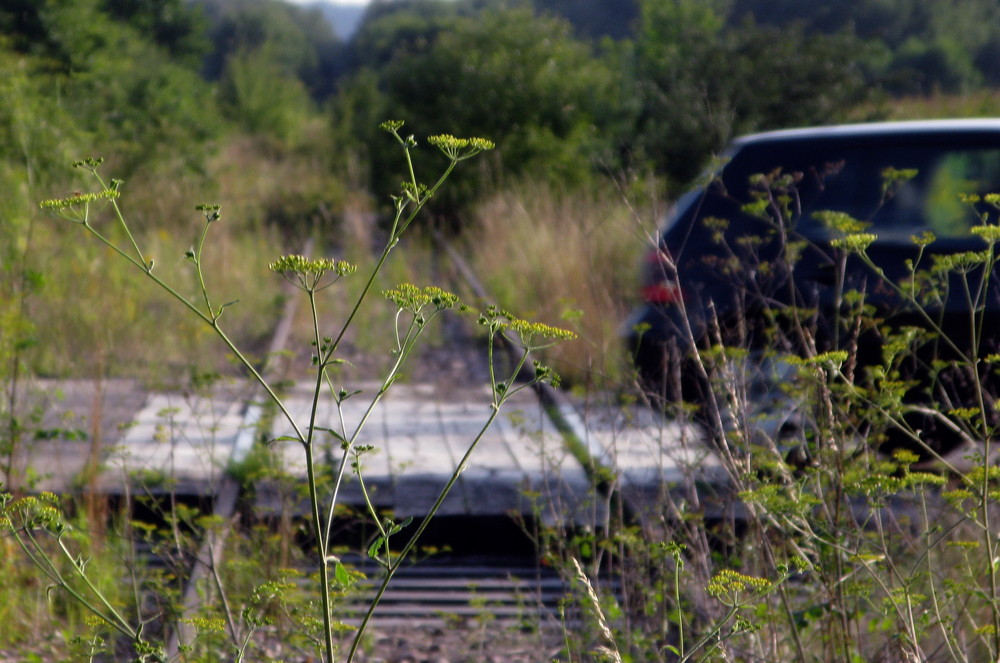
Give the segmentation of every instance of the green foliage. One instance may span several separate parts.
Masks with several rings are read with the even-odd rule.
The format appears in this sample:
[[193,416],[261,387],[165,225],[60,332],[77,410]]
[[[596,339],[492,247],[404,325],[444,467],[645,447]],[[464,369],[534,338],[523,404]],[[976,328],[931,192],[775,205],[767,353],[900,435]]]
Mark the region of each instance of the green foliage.
[[[480,318],[488,334],[491,407],[482,425],[421,522],[408,531],[412,517],[398,523],[378,511],[366,492],[361,456],[372,449],[360,441],[369,416],[349,425],[341,412],[337,429],[322,427],[315,416],[322,398],[341,408],[345,400],[363,393],[335,387],[331,368],[344,362],[340,346],[394,249],[428,201],[439,190],[456,165],[494,147],[491,141],[443,134],[428,138],[448,162],[430,186],[418,181],[411,153],[417,140],[399,133],[404,123],[392,120],[381,125],[402,151],[410,176],[393,197],[396,212],[379,256],[352,305],[344,309],[330,336],[321,336],[320,328],[327,325],[316,296],[356,269],[344,261],[291,254],[278,257],[269,267],[295,284],[308,300],[313,332],[311,365],[316,379],[309,416],[297,419],[285,404],[279,384],[272,384],[223,329],[235,300],[220,305],[206,277],[211,254],[206,252],[206,238],[222,219],[221,206],[212,203],[196,206],[205,223],[197,242],[183,255],[194,273],[196,288],[191,296],[158,268],[151,251],[127,219],[120,202],[122,180],[105,180],[100,171],[102,159],[86,159],[73,165],[90,175],[94,190],[42,201],[39,206],[90,236],[112,257],[126,265],[133,277],[151,284],[214,335],[263,391],[276,417],[291,431],[279,440],[296,443],[304,455],[306,477],[300,488],[306,496],[314,545],[312,562],[318,569],[317,606],[301,598],[300,585],[279,572],[248,587],[237,580],[233,592],[222,581],[227,569],[211,564],[212,583],[197,590],[208,597],[201,615],[185,613],[177,625],[195,628],[195,636],[180,641],[185,653],[225,646],[241,661],[255,650],[254,632],[280,622],[289,629],[288,642],[307,642],[322,660],[332,663],[340,652],[335,637],[343,626],[335,617],[335,605],[359,579],[333,553],[331,542],[340,491],[349,467],[362,489],[366,515],[378,533],[367,549],[368,556],[381,567],[383,576],[357,630],[352,635],[347,660],[353,660],[380,598],[453,488],[481,440],[509,397],[538,383],[555,381],[554,373],[536,361],[533,380],[514,384],[533,350],[574,334],[542,323],[532,323],[495,308],[488,308]],[[139,661],[166,661],[165,648],[143,635],[146,619],[141,607],[132,615],[119,611],[109,590],[96,584],[98,576],[87,571],[88,561],[65,546],[62,539],[71,532],[54,495],[18,499],[0,491],[0,528],[11,534],[33,565],[62,591],[130,645]],[[441,311],[460,307],[457,296],[437,288],[402,285],[384,294],[395,305],[393,363],[367,407],[368,415],[393,386],[429,322]],[[215,544],[224,537],[225,523],[172,500],[161,514],[170,532],[159,546],[180,560],[199,539]],[[501,336],[521,350],[509,376],[500,376],[492,349]],[[61,554],[71,560],[75,575],[68,578],[53,561],[53,554],[36,541],[36,529],[53,537]],[[261,470],[260,454],[233,470],[247,477]],[[160,596],[162,615],[177,610],[173,591]],[[339,460],[318,441],[327,435],[340,442]],[[97,636],[79,643],[85,652],[103,648],[105,640]],[[155,545],[154,528],[133,525]],[[244,609],[236,613],[230,601],[242,597]],[[389,544],[393,536],[404,541],[397,549]]]
[[[263,68],[257,75],[271,74],[270,82],[287,86],[292,82],[305,89],[315,102],[331,94],[342,46],[318,8],[308,9],[276,0],[206,0],[203,4],[206,12],[212,19],[210,34],[213,49],[205,58],[204,69],[207,77],[212,80],[225,79],[234,60],[258,54]],[[272,102],[281,101],[280,94],[272,95]]]
[[592,39],[598,39],[606,36],[618,39],[630,37],[639,14],[637,0],[593,0],[583,3],[572,0],[535,0],[534,5],[540,13],[551,13],[565,18],[573,25],[576,32]]
[[[384,172],[387,161],[351,120],[372,116],[368,109],[392,108],[444,132],[457,127],[494,136],[499,146],[492,177],[531,178],[575,187],[602,168],[643,170],[650,165],[677,185],[699,173],[707,157],[736,133],[780,126],[830,121],[846,114],[871,91],[858,60],[866,52],[863,41],[848,34],[818,35],[798,27],[730,23],[729,4],[678,0],[647,0],[640,2],[634,39],[597,46],[574,37],[570,24],[523,7],[499,4],[478,10],[476,3],[409,3],[372,11],[352,44],[354,75],[343,84],[344,95],[336,100],[335,123],[361,138],[376,173]],[[453,210],[463,204],[461,198],[446,202]]]
[[[675,183],[690,177],[735,132],[845,118],[870,90],[927,94],[997,83],[997,7],[988,0],[868,0],[852,3],[644,0],[611,17],[637,16],[633,27],[585,16],[619,3],[500,3],[475,1],[376,3],[348,53],[315,13],[278,1],[12,0],[0,6],[0,352],[0,380],[6,385],[34,368],[52,373],[130,371],[148,363],[142,345],[190,360],[219,323],[242,332],[233,344],[254,346],[278,301],[273,283],[254,290],[265,304],[227,304],[251,277],[239,268],[322,220],[328,230],[344,204],[347,178],[396,191],[392,239],[398,239],[413,209],[435,200],[439,211],[466,210],[477,182],[529,181],[515,194],[490,199],[475,218],[496,217],[479,239],[502,263],[492,278],[506,308],[523,303],[548,320],[563,316],[585,335],[591,354],[570,359],[583,385],[616,344],[615,316],[577,314],[588,296],[602,315],[627,298],[619,282],[610,296],[596,281],[611,272],[617,282],[634,252],[622,210],[573,187],[592,185],[594,169],[654,169]],[[774,623],[775,657],[826,660],[877,656],[864,633],[914,657],[923,641],[970,660],[997,658],[996,542],[988,536],[997,493],[992,472],[968,471],[940,493],[910,459],[875,457],[858,440],[877,442],[896,426],[920,436],[899,414],[907,385],[899,373],[913,349],[933,340],[933,331],[910,329],[886,335],[883,362],[868,376],[851,376],[852,356],[824,353],[796,362],[785,394],[811,404],[794,442],[765,434],[734,377],[747,373],[743,348],[720,348],[703,356],[731,425],[717,442],[752,517],[746,539],[710,525],[706,509],[668,495],[654,530],[630,527],[553,540],[579,546],[577,558],[614,554],[634,593],[621,601],[601,594],[591,610],[634,660],[660,660],[667,654],[711,657],[730,645],[733,659],[768,646],[757,629]],[[222,610],[191,620],[200,634],[192,652],[206,655],[268,620],[305,641],[323,635],[321,610],[288,586],[290,574],[272,569],[255,583],[236,565],[223,571],[234,601],[252,607],[220,632]],[[445,191],[401,168],[370,119],[392,112],[432,132],[491,135],[499,148]],[[185,322],[166,314],[126,272],[38,218],[40,191],[115,242],[146,275],[169,280],[201,316]],[[404,285],[386,292],[394,307],[394,357],[407,357],[420,330],[442,306],[458,306],[447,292]],[[120,201],[112,185],[89,188],[62,167],[94,144],[115,155],[114,169],[131,174],[120,190],[130,203],[131,233],[94,222]],[[933,301],[954,271],[971,276],[995,255],[986,251],[950,257],[896,285],[917,304]],[[227,219],[211,228],[220,253],[201,251],[202,227],[178,214],[180,190],[198,190],[200,199],[227,199]],[[349,271],[344,265],[290,256],[280,270],[313,295]],[[941,407],[938,417],[970,437],[991,439],[993,404],[986,398],[981,407]],[[526,333],[532,350],[563,334],[494,311],[482,318],[488,334]],[[845,235],[836,248],[863,257],[873,239],[858,219],[830,219]],[[3,407],[0,449],[9,459],[31,424]],[[393,569],[401,524],[369,513],[382,531],[377,559]],[[442,137],[431,151],[442,167],[484,146]],[[110,624],[100,620],[77,633],[82,656],[107,647]],[[184,528],[198,534],[218,526],[178,512],[175,529],[150,538],[165,550]],[[844,319],[876,331],[861,293],[844,293]],[[892,529],[879,508],[904,501],[921,527]],[[315,339],[315,366],[328,369],[336,363],[334,335]],[[239,551],[246,559],[281,547],[280,538],[262,534]],[[59,573],[71,571],[92,544],[77,532]],[[326,583],[347,592],[356,577],[337,560]],[[515,222],[529,228],[532,246],[504,248]],[[566,291],[529,303],[544,273]],[[169,577],[160,577],[163,614],[176,610]],[[30,629],[55,627],[8,608],[0,622],[35,619]],[[965,357],[962,366],[994,370],[997,358]],[[493,376],[496,403],[514,389],[503,376]],[[18,574],[26,604],[45,593]],[[994,224],[972,229],[990,246],[1000,239]],[[609,33],[621,41],[597,45],[583,36]],[[156,343],[127,340],[143,329],[155,331]],[[890,173],[887,192],[905,182],[905,173]],[[392,134],[409,150],[408,134],[394,125]],[[2,556],[14,555],[14,538],[4,537]],[[615,641],[594,639],[610,658]],[[537,365],[535,378],[552,380],[552,372]],[[63,599],[54,604],[82,624]],[[854,520],[859,502],[873,507]],[[45,552],[61,555],[54,537]],[[331,107],[322,127],[318,107]],[[569,253],[579,264],[553,260]],[[372,175],[358,175],[357,158]],[[541,13],[569,16],[574,25]]]
[[869,72],[872,78],[884,83],[891,92],[898,94],[929,94],[937,92],[967,92],[980,86],[985,81],[995,84],[1000,78],[1000,67],[995,56],[1000,22],[1000,9],[990,0],[951,0],[929,3],[912,0],[864,0],[857,2],[802,3],[791,1],[735,0],[732,15],[738,21],[749,15],[759,22],[784,27],[800,23],[810,33],[834,34],[840,32],[852,33],[877,48],[858,59],[858,64]]
[[[996,542],[990,528],[1000,494],[991,462],[997,422],[990,409],[996,397],[988,374],[972,368],[993,359],[977,356],[981,338],[950,338],[927,303],[941,303],[949,287],[966,288],[971,329],[981,331],[986,285],[995,267],[996,196],[965,196],[980,223],[974,231],[991,249],[948,255],[932,264],[911,261],[909,275],[895,283],[867,253],[876,238],[862,221],[836,213],[822,214],[829,227],[846,234],[835,246],[834,265],[839,251],[858,257],[900,297],[899,309],[920,320],[920,326],[890,330],[862,306],[866,290],[840,293],[842,333],[879,328],[883,360],[861,372],[859,351],[853,341],[823,352],[806,310],[754,310],[757,317],[798,319],[805,327],[776,324],[766,330],[763,346],[755,346],[748,336],[723,337],[727,344],[700,349],[691,370],[703,371],[712,383],[699,407],[717,422],[708,434],[726,478],[716,495],[700,489],[695,500],[685,487],[702,477],[696,462],[684,482],[666,486],[659,505],[646,512],[641,538],[623,526],[607,545],[620,544],[623,579],[635,573],[635,593],[625,611],[634,619],[616,635],[619,645],[639,658],[651,657],[655,631],[668,624],[667,648],[684,661],[716,653],[728,659],[750,650],[767,660],[869,660],[878,653],[920,660],[933,656],[959,661],[994,658],[1000,650]],[[969,444],[963,462],[939,456],[911,417],[917,411],[942,423]],[[950,349],[936,359],[923,397],[931,400],[925,408],[906,403],[913,384],[905,372],[922,349],[937,346]],[[775,202],[791,191],[780,176],[756,176],[772,203],[765,212],[780,228],[795,228],[795,208]],[[742,532],[709,533],[705,503],[730,501],[732,489],[742,504],[731,516],[746,525]],[[905,432],[910,446],[893,450],[879,446],[887,434]],[[955,399],[947,395],[947,376],[962,375],[967,389]],[[903,186],[912,173],[886,169],[885,188]],[[672,540],[672,561],[647,542]],[[799,258],[788,251],[772,269],[790,269]],[[668,411],[682,420],[690,411],[684,403],[672,403]],[[653,631],[636,635],[634,626],[650,616]],[[916,246],[926,247],[934,237],[913,237]],[[648,562],[658,566],[648,577],[642,570]],[[773,418],[792,424],[791,429],[769,423]],[[767,391],[778,394],[774,403],[760,396]],[[720,537],[708,555],[712,535]]]
[[635,95],[639,104],[634,122],[635,148],[678,184],[689,181],[700,172],[708,155],[718,150],[734,135],[760,129],[837,121],[866,96],[866,81],[855,64],[864,47],[860,41],[845,34],[827,36],[807,33],[797,26],[784,26],[780,30],[747,22],[734,27],[727,24],[726,4],[688,0],[646,0],[640,4],[642,12],[635,53]]
[[276,60],[269,48],[265,46],[251,51],[238,52],[229,57],[220,88],[220,100],[223,111],[245,131],[254,135],[275,137],[281,144],[296,144],[301,142],[305,126],[310,116],[312,103],[305,87],[300,80],[288,74]]
[[[176,25],[159,24],[153,15],[127,11],[122,4],[115,7],[135,20],[135,24],[110,14],[98,0],[69,3],[41,0],[17,16],[6,15],[14,28],[6,43],[24,59],[21,66],[31,72],[45,92],[44,103],[51,108],[46,117],[72,116],[62,127],[87,133],[124,155],[148,158],[165,144],[192,147],[218,128],[212,104],[204,101],[212,96],[197,71],[198,35],[195,18],[178,8]],[[151,39],[151,32],[163,38],[163,45]]]
[[[375,108],[388,108],[434,130],[446,133],[468,131],[491,136],[497,144],[497,155],[490,161],[493,172],[516,178],[530,176],[552,182],[580,184],[592,171],[590,156],[601,141],[594,122],[612,102],[611,71],[591,54],[587,46],[571,37],[569,25],[557,19],[534,16],[528,9],[491,10],[471,18],[447,13],[418,17],[390,14],[365,26],[358,38],[361,44],[372,43],[372,62],[385,58],[385,63],[346,84],[353,93],[345,100],[347,107],[337,111],[338,120],[363,119],[371,113],[356,107],[357,102],[372,104]],[[453,187],[449,199],[434,203],[438,209],[454,209],[467,203],[477,173],[471,172]],[[389,181],[399,178],[398,170],[387,168],[387,154],[368,145],[374,174]]]
[[166,50],[174,60],[192,68],[199,67],[209,45],[205,37],[208,24],[200,4],[186,2],[182,0],[104,0],[102,7],[113,18],[130,24],[144,37]]

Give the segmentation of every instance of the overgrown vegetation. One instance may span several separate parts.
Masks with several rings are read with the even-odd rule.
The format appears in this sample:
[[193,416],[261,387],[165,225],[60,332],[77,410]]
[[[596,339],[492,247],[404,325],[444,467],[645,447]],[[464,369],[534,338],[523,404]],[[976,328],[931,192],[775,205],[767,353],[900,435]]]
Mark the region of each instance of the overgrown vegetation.
[[[184,255],[194,275],[195,293],[189,296],[160,275],[149,249],[137,240],[120,202],[122,181],[101,176],[99,158],[75,163],[98,185],[87,192],[43,201],[40,206],[69,222],[68,230],[82,230],[142,280],[147,281],[213,335],[255,381],[289,433],[268,441],[300,444],[306,478],[301,490],[307,500],[313,547],[311,561],[319,573],[313,604],[288,614],[289,643],[301,637],[304,650],[329,663],[341,658],[340,630],[352,631],[343,658],[354,660],[379,600],[458,480],[478,444],[510,398],[520,391],[555,378],[550,369],[535,361],[532,380],[516,383],[533,351],[573,337],[572,332],[523,320],[493,306],[479,313],[478,321],[488,336],[490,406],[481,429],[455,467],[440,469],[449,476],[433,505],[411,531],[405,531],[413,518],[399,522],[381,512],[365,491],[362,458],[373,450],[362,436],[370,414],[390,390],[413,353],[426,326],[444,310],[468,310],[456,296],[435,286],[419,287],[405,283],[381,293],[394,305],[391,355],[395,358],[378,387],[369,395],[338,382],[331,369],[345,362],[340,348],[348,330],[365,307],[387,259],[423,208],[458,164],[494,147],[489,140],[441,135],[427,139],[447,158],[447,166],[427,184],[417,176],[412,152],[417,140],[400,134],[401,121],[382,124],[402,150],[410,176],[393,198],[396,210],[383,247],[352,304],[343,308],[332,328],[323,320],[321,294],[357,268],[346,261],[289,254],[270,262],[269,270],[283,276],[307,297],[313,332],[311,361],[314,386],[307,418],[295,417],[274,385],[227,334],[228,311],[238,302],[218,298],[206,269],[211,262],[208,237],[223,216],[219,205],[206,204],[196,207],[205,220],[199,239]],[[97,635],[84,643],[91,658],[102,652],[113,653],[123,645],[136,661],[164,661],[197,651],[195,639],[222,631],[220,648],[238,661],[263,655],[253,632],[272,622],[267,612],[286,605],[298,588],[278,569],[272,577],[257,579],[238,611],[215,563],[209,565],[217,598],[203,606],[196,616],[187,611],[179,595],[161,582],[153,596],[161,614],[180,611],[179,617],[160,624],[164,633],[179,633],[177,652],[169,652],[165,635],[151,636],[144,629],[157,616],[146,608],[145,588],[158,577],[148,579],[133,559],[126,567],[133,581],[132,596],[117,596],[111,573],[94,573],[86,547],[91,541],[85,533],[74,546],[75,531],[57,497],[50,493],[18,498],[0,491],[0,526],[48,583],[95,624]],[[366,551],[381,571],[376,590],[358,628],[347,627],[333,604],[359,580],[333,553],[331,543],[342,485],[350,477],[356,478],[365,494],[366,519],[379,532]],[[180,560],[195,547],[196,535],[213,539],[212,527],[224,526],[173,503],[163,514]],[[341,412],[336,429],[316,418],[320,400],[329,400],[338,410],[353,397],[371,399],[361,421],[348,423]],[[493,357],[493,348],[502,339],[520,349],[508,376]],[[193,627],[193,635],[187,635],[181,624]]]
[[[631,186],[625,196],[641,207],[674,195],[733,134],[751,130],[886,114],[885,93],[969,91],[990,84],[989,10],[984,3],[970,3],[961,10],[913,12],[862,3],[847,14],[833,8],[774,13],[768,4],[651,0],[628,4],[589,3],[585,9],[561,2],[426,1],[373,4],[350,41],[340,41],[318,12],[275,0],[164,2],[23,0],[0,7],[4,71],[0,160],[5,186],[3,303],[21,337],[17,358],[32,373],[93,375],[94,367],[67,360],[69,356],[102,357],[102,347],[127,342],[116,330],[94,330],[100,307],[98,288],[61,292],[58,283],[81,283],[81,264],[39,218],[31,202],[41,193],[81,187],[63,165],[98,146],[115,172],[125,172],[139,234],[151,232],[189,197],[230,201],[231,219],[219,241],[228,246],[226,274],[236,285],[249,277],[237,271],[266,241],[297,251],[312,232],[321,232],[328,250],[344,250],[345,221],[385,219],[391,208],[369,192],[393,189],[403,174],[370,119],[398,114],[433,133],[474,133],[493,137],[499,149],[463,174],[433,205],[434,224],[449,233],[475,225],[472,191],[505,196],[531,181],[531,195],[561,198],[612,188],[614,180],[657,182],[639,199]],[[260,302],[244,302],[248,343],[260,336],[250,319],[265,316],[279,292],[259,291]],[[167,253],[192,242],[197,230],[183,222],[158,239]],[[953,69],[920,67],[911,35],[935,35],[921,41]],[[131,322],[165,327],[140,289]],[[848,19],[877,11],[894,18],[892,31],[871,33],[867,22]],[[915,66],[927,80],[916,90],[893,87],[892,81]],[[203,363],[208,353],[171,340],[157,350],[178,349],[175,366],[193,353]],[[944,22],[943,16],[979,17],[975,33]],[[150,361],[102,366],[107,373],[135,373]],[[992,96],[982,93],[980,102],[959,112],[982,115],[993,108]],[[52,354],[69,328],[79,330],[72,349]],[[624,283],[633,265],[620,263],[611,268]]]
[[[836,329],[847,341],[833,349],[817,347],[824,323],[812,311],[773,303],[764,275],[753,282],[732,276],[748,325],[734,329],[714,328],[711,347],[695,342],[684,370],[700,373],[711,387],[695,402],[680,400],[680,384],[664,384],[662,393],[645,392],[669,417],[658,435],[637,439],[629,422],[619,422],[620,449],[646,446],[649,470],[673,477],[652,497],[625,470],[618,475],[618,495],[605,496],[590,529],[541,531],[538,540],[568,577],[616,578],[619,587],[584,589],[578,609],[593,627],[567,640],[568,659],[585,661],[589,652],[602,651],[604,660],[990,661],[1000,652],[997,571],[995,427],[995,361],[993,334],[983,324],[995,300],[999,197],[964,196],[983,250],[909,262],[909,272],[883,284],[901,295],[900,307],[920,317],[922,325],[893,328],[869,300],[876,294],[863,286],[840,292]],[[742,212],[758,216],[786,238],[768,274],[788,274],[798,260],[795,180],[773,173],[758,175],[752,198],[743,202]],[[861,258],[872,276],[889,277],[867,254],[877,231],[844,213],[818,213],[835,233],[833,263],[844,271],[848,255]],[[934,405],[914,409],[905,398],[915,385],[911,366],[931,344],[947,347],[921,384]],[[967,325],[973,337],[951,337],[933,313],[936,302],[968,296]],[[718,230],[716,241],[747,265],[761,245],[733,242],[723,219],[709,218],[703,221]],[[967,442],[957,454],[938,456],[927,434],[928,418]],[[875,365],[865,365],[859,353],[858,335],[880,333],[882,353]],[[948,396],[946,387],[960,375],[971,385],[961,395],[965,406]],[[751,340],[749,313],[762,322],[765,339]],[[886,174],[886,192],[905,185],[899,172]],[[884,444],[891,434],[909,441],[909,448]],[[927,233],[911,238],[916,247],[935,240]],[[708,450],[691,445],[701,435],[707,435]],[[691,379],[675,370],[667,381]],[[700,422],[695,428],[676,427],[686,421]],[[543,497],[539,509],[553,508]]]
[[[277,252],[294,257],[310,237],[323,259],[279,263],[310,296],[340,267],[339,256],[374,272],[385,240],[393,240],[398,200],[428,203],[429,225],[462,244],[502,306],[574,329],[582,340],[547,351],[571,386],[627,403],[643,399],[621,358],[616,329],[629,303],[639,245],[653,233],[663,207],[732,135],[754,130],[857,118],[996,114],[998,19],[992,0],[820,2],[653,0],[591,2],[474,0],[374,3],[352,41],[340,42],[314,11],[274,1],[11,0],[0,7],[0,202],[0,460],[9,481],[14,457],[35,436],[39,413],[25,410],[20,385],[35,376],[138,376],[151,383],[182,384],[192,375],[257,371],[271,324],[284,302],[280,280],[261,278],[260,266]],[[742,501],[740,511],[726,511],[704,493],[699,461],[636,522],[617,496],[594,498],[603,517],[588,530],[538,532],[540,545],[581,589],[567,611],[592,629],[567,629],[562,660],[946,660],[995,660],[1000,653],[995,474],[988,445],[964,470],[927,474],[906,454],[884,457],[862,442],[899,423],[890,363],[882,380],[858,386],[845,371],[851,356],[821,355],[779,362],[801,427],[794,442],[768,433],[749,395],[758,381],[741,347],[716,347],[702,358],[726,421],[713,440],[725,479],[719,502]],[[150,642],[163,634],[140,631],[150,614],[177,619],[177,580],[197,536],[227,526],[185,509],[166,514],[166,532],[124,519],[108,539],[74,502],[47,494],[5,506],[50,580],[42,582],[16,564],[0,581],[0,620],[12,634],[1,646],[26,647],[59,632],[58,655],[85,660],[121,641]],[[219,611],[195,617],[186,660],[213,660],[221,650],[254,653],[253,629],[272,619],[289,649],[332,649],[332,611],[309,603],[319,595],[336,604],[357,578],[319,545],[324,578],[292,577],[293,532],[259,530],[228,542],[246,561],[223,569],[211,595]],[[371,119],[400,115],[427,134],[488,135],[498,142],[431,201],[410,187],[395,202],[379,194],[411,178]],[[93,190],[87,169],[69,172],[64,165],[95,150],[109,156],[101,171],[125,174],[116,189],[128,203],[128,227],[93,224],[112,244],[143,247],[133,263],[81,242],[38,210],[37,200]],[[391,257],[380,267],[399,277],[371,288],[427,279],[434,249],[419,243],[412,260]],[[201,260],[197,247],[208,219],[184,214],[194,200],[221,200],[227,220],[212,225],[212,260]],[[448,300],[436,291],[396,289],[395,304],[414,320]],[[198,312],[180,320],[149,282],[132,278],[136,267],[165,281]],[[347,338],[362,353],[379,346],[394,316],[384,313]],[[982,412],[961,408],[940,415],[983,441],[994,435]],[[150,606],[110,581],[124,564],[163,601]],[[176,564],[163,569],[141,569],[129,543],[146,538]],[[237,368],[215,343],[221,305],[238,298],[223,316],[243,357]],[[46,583],[84,593],[84,576],[100,579],[104,605],[68,601]],[[365,288],[346,282],[334,302],[347,307]],[[10,536],[0,539],[0,560],[24,554]],[[371,514],[385,541],[402,524]],[[496,334],[512,321],[492,311],[485,327]],[[267,584],[248,582],[250,566],[268,569]],[[676,402],[667,411],[683,422],[692,408]],[[610,572],[621,583],[611,592],[598,581]],[[311,315],[297,333],[308,342],[314,332]],[[996,357],[964,357],[968,365],[991,365]],[[332,347],[320,336],[320,370]],[[450,157],[428,155],[429,162],[446,169]],[[399,558],[382,556],[388,578]],[[864,254],[857,236],[842,248]],[[672,454],[648,439],[658,458]]]

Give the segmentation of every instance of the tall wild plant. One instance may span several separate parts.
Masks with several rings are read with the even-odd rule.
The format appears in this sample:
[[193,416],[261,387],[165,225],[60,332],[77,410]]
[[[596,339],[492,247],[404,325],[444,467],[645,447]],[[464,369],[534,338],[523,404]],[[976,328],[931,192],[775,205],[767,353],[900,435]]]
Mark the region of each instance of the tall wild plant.
[[[383,246],[355,301],[334,329],[321,329],[322,292],[355,273],[355,266],[339,260],[285,254],[269,264],[270,270],[290,280],[306,297],[312,322],[311,382],[313,386],[311,415],[298,421],[287,408],[280,391],[226,334],[225,314],[236,302],[220,302],[213,294],[203,269],[212,259],[209,233],[223,219],[219,204],[198,206],[205,222],[198,241],[185,255],[197,277],[198,293],[190,298],[159,276],[154,259],[142,248],[131,230],[120,201],[125,189],[121,180],[105,180],[99,170],[100,160],[92,159],[76,163],[98,183],[94,191],[42,202],[41,206],[70,222],[132,266],[138,278],[150,281],[217,336],[223,346],[261,387],[291,434],[281,439],[299,445],[305,458],[305,488],[315,549],[311,557],[319,572],[319,604],[312,615],[297,613],[317,658],[332,663],[340,657],[338,632],[351,629],[337,619],[335,599],[356,584],[357,576],[340,561],[330,546],[340,488],[351,474],[363,472],[359,457],[370,449],[364,443],[364,425],[394,384],[431,320],[445,310],[470,311],[456,296],[437,287],[403,284],[381,293],[395,307],[393,362],[366,406],[366,413],[355,427],[328,428],[316,418],[320,399],[331,399],[337,407],[363,394],[338,384],[332,368],[343,361],[340,348],[347,332],[370,300],[379,273],[428,200],[436,194],[457,165],[494,146],[481,138],[460,139],[446,134],[427,139],[447,157],[447,164],[429,185],[418,178],[413,159],[415,137],[400,135],[401,121],[381,125],[400,146],[409,176],[392,198],[395,212]],[[440,468],[449,478],[428,513],[407,535],[404,531],[409,522],[397,522],[383,514],[367,499],[367,516],[378,533],[366,554],[384,570],[359,627],[355,628],[344,658],[350,662],[356,655],[376,605],[469,462],[475,448],[510,397],[536,383],[554,380],[553,372],[536,363],[527,381],[515,382],[532,351],[572,337],[571,332],[521,319],[494,306],[479,312],[478,321],[489,337],[490,413],[455,468]],[[167,661],[164,639],[145,627],[155,616],[146,613],[138,588],[133,602],[126,610],[93,580],[87,561],[72,543],[73,528],[54,495],[15,499],[5,492],[2,496],[2,525],[55,590],[67,593],[112,634],[127,641],[136,660]],[[290,610],[287,596],[296,586],[286,578],[273,578],[255,587],[241,612],[229,605],[221,582],[212,616],[188,620],[204,637],[223,638],[232,660],[242,660],[254,651],[253,633],[267,623],[269,611],[281,606]],[[520,349],[509,374],[499,374],[502,362],[494,361],[493,347],[503,337]],[[332,438],[340,449],[330,482],[321,477],[321,452]],[[101,213],[109,210],[116,229],[109,230]],[[190,656],[194,642],[184,642],[180,654]],[[104,645],[95,639],[93,649]],[[45,540],[55,541],[54,550]]]
[[[605,519],[586,531],[543,531],[542,541],[554,560],[563,560],[569,578],[580,574],[575,559],[586,559],[593,574],[612,571],[612,592],[595,582],[600,601],[600,627],[567,637],[566,658],[582,661],[596,646],[611,660],[730,661],[986,661],[1000,658],[1000,509],[1000,472],[995,464],[997,356],[985,350],[996,332],[986,324],[987,298],[996,298],[1000,195],[966,196],[983,249],[928,259],[923,249],[936,239],[928,234],[912,237],[916,255],[901,278],[890,278],[868,251],[877,236],[866,221],[836,211],[817,214],[832,235],[832,282],[837,284],[835,319],[823,321],[803,292],[777,298],[767,287],[795,288],[792,278],[806,239],[797,232],[799,209],[794,177],[778,172],[759,175],[741,210],[771,227],[782,250],[774,262],[761,261],[758,243],[730,241],[726,219],[707,219],[730,262],[743,324],[723,328],[716,320],[708,343],[698,346],[693,335],[683,371],[670,372],[661,392],[642,395],[668,419],[695,422],[716,463],[690,462],[691,429],[664,428],[649,444],[656,456],[680,469],[681,478],[664,482],[656,499],[630,503],[627,492],[620,511],[606,499]],[[872,302],[886,291],[844,285],[847,260],[860,260],[869,272],[865,282],[890,289],[912,324],[890,325]],[[965,299],[969,339],[950,336],[935,312],[942,302],[957,295]],[[965,443],[957,454],[942,456],[927,436],[932,424]],[[882,192],[891,197],[914,173],[887,168]],[[860,338],[877,334],[882,352],[875,360],[859,355]],[[704,388],[696,402],[681,397],[692,392],[679,382],[694,379]],[[705,468],[716,465],[724,478],[713,480]],[[927,363],[928,348],[943,348]]]

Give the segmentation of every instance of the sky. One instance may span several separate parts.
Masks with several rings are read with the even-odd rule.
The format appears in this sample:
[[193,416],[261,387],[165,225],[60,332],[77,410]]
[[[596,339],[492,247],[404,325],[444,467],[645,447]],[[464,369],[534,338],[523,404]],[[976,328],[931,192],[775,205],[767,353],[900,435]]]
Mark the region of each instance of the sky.
[[311,4],[317,1],[328,2],[334,4],[352,5],[361,6],[369,4],[370,0],[288,0],[291,2],[298,4]]

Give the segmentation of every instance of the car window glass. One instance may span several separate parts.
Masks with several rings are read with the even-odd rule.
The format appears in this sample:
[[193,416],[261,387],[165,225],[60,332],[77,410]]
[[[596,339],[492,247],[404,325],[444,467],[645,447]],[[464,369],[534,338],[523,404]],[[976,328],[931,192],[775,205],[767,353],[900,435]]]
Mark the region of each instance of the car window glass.
[[[960,198],[960,194],[980,194],[1000,192],[1000,149],[943,145],[867,145],[842,147],[804,142],[785,145],[755,145],[741,151],[728,165],[723,175],[723,190],[728,198],[744,201],[751,200],[750,178],[756,174],[780,171],[802,174],[796,189],[802,211],[796,230],[810,239],[825,240],[835,234],[812,217],[813,212],[824,210],[840,211],[871,224],[871,229],[881,241],[908,242],[911,236],[929,230],[941,238],[964,237],[979,219]],[[888,195],[884,195],[882,171],[887,168],[916,171],[915,176]]]

